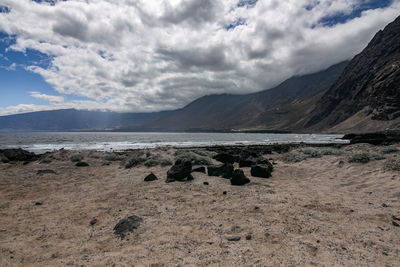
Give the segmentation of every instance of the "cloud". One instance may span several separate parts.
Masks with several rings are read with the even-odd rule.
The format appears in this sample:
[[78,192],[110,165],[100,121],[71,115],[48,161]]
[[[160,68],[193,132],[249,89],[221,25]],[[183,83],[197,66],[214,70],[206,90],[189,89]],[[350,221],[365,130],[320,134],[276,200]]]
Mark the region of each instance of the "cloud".
[[[359,17],[350,17],[365,1],[357,0],[321,0],[317,1],[299,0],[278,1],[232,0],[167,0],[147,1],[143,0],[51,1],[2,0],[2,6],[7,7],[8,12],[0,13],[0,30],[16,37],[16,42],[10,46],[9,50],[24,52],[29,48],[49,56],[50,64],[31,64],[26,69],[42,76],[54,89],[56,94],[76,96],[90,99],[90,101],[61,101],[61,97],[45,95],[35,91],[31,95],[50,102],[48,106],[22,105],[14,107],[3,108],[0,112],[4,113],[62,108],[99,109],[140,112],[180,108],[200,96],[217,93],[249,93],[271,88],[290,76],[315,72],[352,57],[363,49],[376,32],[400,14],[400,0],[394,0],[390,6],[362,11]],[[349,17],[342,23],[326,23],[327,18],[331,21],[337,15]]]
[[64,97],[60,96],[56,96],[52,95],[42,94],[38,92],[33,91],[29,93],[32,97],[46,101],[52,104],[56,104],[64,102]]

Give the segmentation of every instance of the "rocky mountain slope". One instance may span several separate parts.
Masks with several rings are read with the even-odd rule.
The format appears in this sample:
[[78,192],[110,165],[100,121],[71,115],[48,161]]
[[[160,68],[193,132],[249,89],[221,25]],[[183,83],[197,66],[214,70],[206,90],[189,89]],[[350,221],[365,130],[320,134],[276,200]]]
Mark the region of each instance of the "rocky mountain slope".
[[[166,115],[154,121],[150,121],[142,126],[142,128],[157,131],[193,131],[216,130],[247,130],[294,131],[302,129],[306,115],[311,112],[314,105],[320,97],[322,93],[328,89],[341,74],[348,62],[343,62],[317,73],[290,78],[274,88],[256,93],[244,95],[232,95],[228,94],[204,96],[194,101],[181,109],[173,111]],[[138,127],[129,127],[126,129],[134,129]]]
[[400,128],[400,16],[395,21],[389,24],[383,31],[379,31],[365,49],[358,55],[352,59],[340,77],[328,91],[324,94],[317,104],[311,115],[310,119],[305,126],[311,130],[360,131],[382,130],[382,128]]

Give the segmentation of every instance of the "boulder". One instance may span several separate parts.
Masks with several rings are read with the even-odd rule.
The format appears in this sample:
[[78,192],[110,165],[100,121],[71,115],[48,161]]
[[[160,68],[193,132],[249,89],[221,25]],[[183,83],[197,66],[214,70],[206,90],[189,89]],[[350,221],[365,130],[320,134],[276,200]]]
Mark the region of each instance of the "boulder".
[[122,238],[120,239],[124,239],[127,234],[138,228],[143,220],[143,219],[135,215],[133,215],[121,220],[115,225],[114,229],[114,233],[115,235],[119,235]]
[[241,186],[246,184],[250,182],[250,181],[244,174],[243,170],[239,169],[235,169],[237,170],[234,170],[232,176],[231,180],[230,180],[232,185],[234,185]]
[[151,172],[151,173],[144,178],[145,183],[146,182],[158,180],[157,176],[155,175]]
[[267,178],[271,177],[271,170],[269,166],[267,165],[253,165],[251,169],[251,175],[255,177]]
[[193,179],[192,175],[191,177],[192,165],[190,161],[187,161],[177,160],[173,166],[168,170],[166,182],[169,183],[169,182],[178,181],[191,180]]
[[20,149],[6,149],[1,151],[0,152],[0,153],[4,155],[4,157],[8,159],[10,161],[33,161],[38,159],[38,158],[34,153],[30,152]]
[[234,168],[232,164],[228,163],[224,163],[224,164],[208,166],[207,168],[209,177],[210,176],[216,176],[226,178],[228,179],[232,177],[233,170]]
[[223,163],[229,163],[233,164],[235,162],[239,160],[238,157],[230,154],[224,153],[220,153],[216,155],[212,158]]
[[239,162],[239,167],[251,167],[251,166],[256,164],[255,160],[252,158],[248,158],[246,159],[240,159]]
[[262,158],[258,158],[256,162],[256,165],[264,165],[268,167],[271,173],[273,170],[273,164],[271,164],[271,163],[268,159]]
[[206,173],[206,168],[203,166],[193,166],[192,171],[193,172],[197,172]]

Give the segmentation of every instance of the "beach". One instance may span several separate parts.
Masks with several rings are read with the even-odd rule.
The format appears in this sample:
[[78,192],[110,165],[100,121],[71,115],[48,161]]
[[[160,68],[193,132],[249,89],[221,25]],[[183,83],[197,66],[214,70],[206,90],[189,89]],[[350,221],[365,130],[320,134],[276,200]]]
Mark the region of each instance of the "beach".
[[[375,146],[366,144],[323,146],[300,145],[278,150],[257,147],[257,152],[273,164],[274,169],[270,178],[252,177],[249,166],[240,168],[251,182],[243,186],[232,186],[230,180],[193,171],[191,181],[165,183],[167,172],[176,158],[178,148],[157,148],[113,153],[90,151],[76,151],[60,150],[42,155],[34,161],[22,161],[0,162],[0,266],[244,266],[398,266],[400,255],[400,195],[399,144],[389,146]],[[142,219],[139,226],[124,237],[115,234],[114,228],[119,221],[133,215]],[[126,169],[129,158],[148,158],[155,161],[136,162]],[[159,180],[145,182],[144,177],[153,172]],[[85,162],[88,166],[77,167],[76,162]],[[153,166],[157,160],[166,164]],[[211,164],[221,163],[211,158]],[[208,148],[201,148],[203,155]]]

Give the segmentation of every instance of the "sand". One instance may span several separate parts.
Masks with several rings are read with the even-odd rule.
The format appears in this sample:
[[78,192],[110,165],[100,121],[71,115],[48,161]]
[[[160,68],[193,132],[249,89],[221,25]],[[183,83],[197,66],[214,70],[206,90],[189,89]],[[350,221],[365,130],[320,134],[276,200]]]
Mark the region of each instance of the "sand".
[[[20,163],[0,163],[0,266],[251,266],[400,266],[400,227],[395,226],[393,216],[400,217],[400,171],[385,169],[385,161],[400,156],[398,152],[385,155],[385,160],[376,160],[365,164],[348,162],[345,155],[306,159],[300,162],[284,162],[285,154],[264,155],[276,163],[272,178],[267,179],[251,177],[249,168],[242,168],[252,181],[244,186],[231,186],[229,180],[194,172],[194,181],[165,183],[166,173],[169,167],[137,167],[126,170],[118,160],[104,166],[104,153],[83,151],[84,159],[91,166],[78,168],[69,158],[73,152],[60,151],[53,153],[55,159],[50,163],[42,164],[37,161],[24,165]],[[135,214],[143,219],[141,225],[123,240],[115,235],[113,229],[119,220]],[[381,151],[382,147],[360,144],[341,148],[350,151]],[[173,159],[174,149],[150,151]],[[160,179],[155,181],[143,182],[144,177],[152,171]],[[38,170],[53,169],[57,174],[37,174]],[[240,241],[228,241],[232,237],[240,237]],[[94,217],[98,222],[89,224]]]

